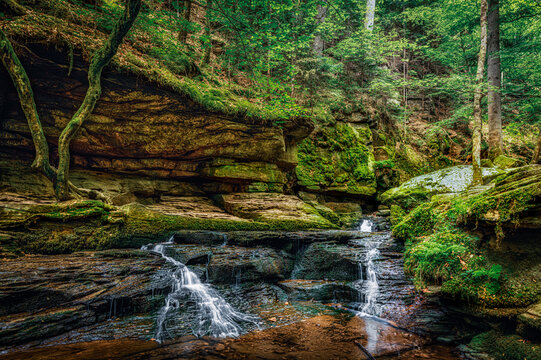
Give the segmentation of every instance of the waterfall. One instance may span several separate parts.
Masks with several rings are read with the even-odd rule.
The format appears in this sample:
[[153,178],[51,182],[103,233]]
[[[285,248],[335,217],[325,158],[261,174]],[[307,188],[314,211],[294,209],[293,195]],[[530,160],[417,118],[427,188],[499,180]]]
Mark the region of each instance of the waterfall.
[[377,297],[379,293],[379,287],[374,261],[380,254],[380,253],[377,247],[378,243],[370,242],[368,244],[369,249],[366,255],[366,278],[367,276],[365,291],[365,302],[360,309],[360,312],[364,315],[370,315],[377,316],[379,315],[379,311],[377,303]]
[[[364,247],[364,253],[360,256],[358,264],[358,280],[360,284],[359,288],[359,297],[362,301],[358,308],[360,315],[378,316],[380,312],[380,307],[377,303],[377,298],[379,294],[379,287],[376,268],[374,262],[380,255],[379,247],[383,239],[382,235],[373,234],[356,242]],[[369,220],[363,220],[359,229],[360,232],[371,232],[373,223]]]
[[364,220],[363,220],[359,228],[359,231],[362,232],[372,232],[372,230],[373,224],[371,220],[366,219]]
[[239,323],[246,322],[257,324],[258,317],[251,315],[242,313],[236,310],[214,289],[209,285],[201,282],[197,275],[193,272],[185,265],[166,254],[167,250],[172,243],[172,238],[168,242],[161,244],[143,246],[142,249],[160,254],[167,262],[172,264],[174,267],[170,274],[172,279],[172,291],[167,295],[164,306],[160,309],[157,319],[157,329],[156,338],[159,343],[166,339],[167,330],[166,323],[170,311],[177,309],[181,306],[180,299],[187,293],[197,306],[197,328],[192,330],[196,336],[227,337],[237,337],[242,333],[242,329]]

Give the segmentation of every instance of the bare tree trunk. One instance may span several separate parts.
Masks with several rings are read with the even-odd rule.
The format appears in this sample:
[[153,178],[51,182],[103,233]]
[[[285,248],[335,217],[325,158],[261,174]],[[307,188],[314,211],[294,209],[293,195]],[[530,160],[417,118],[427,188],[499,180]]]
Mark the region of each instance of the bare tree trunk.
[[0,54],[1,60],[12,80],[17,91],[23,113],[25,114],[35,147],[36,155],[31,168],[40,169],[51,181],[56,182],[56,171],[51,167],[49,157],[49,147],[38,115],[30,82],[25,70],[14,51],[11,43],[2,30],[0,30]]
[[191,0],[185,0],[184,2],[182,16],[185,21],[181,30],[179,34],[179,38],[178,38],[181,43],[186,44],[187,42],[187,38],[189,33],[187,28],[189,21],[190,23],[191,15],[191,10],[192,4]]
[[541,153],[541,124],[539,127],[539,135],[537,144],[531,161],[531,164],[536,164],[540,163],[541,159],[540,157]]
[[[313,52],[317,57],[321,57],[323,56],[324,44],[323,39],[319,31],[320,30],[316,30],[316,34],[314,38],[313,45]],[[317,25],[321,24],[325,21],[327,13],[327,7],[322,6],[318,4],[317,9],[317,14],[316,21]]]
[[209,63],[210,61],[211,49],[212,45],[211,40],[211,28],[210,13],[212,5],[212,0],[207,0],[207,5],[205,21],[205,33],[206,41],[207,41],[202,62],[205,65]]
[[488,7],[487,24],[488,32],[487,48],[488,54],[488,81],[489,85],[488,94],[488,121],[489,131],[488,135],[489,155],[491,159],[503,154],[502,125],[501,112],[501,80],[500,57],[499,15],[499,0],[488,0]]
[[376,0],[367,0],[366,6],[365,25],[365,29],[369,31],[373,31],[375,12]]
[[472,154],[473,176],[473,185],[480,185],[482,182],[481,156],[482,123],[482,116],[481,101],[483,94],[482,87],[483,79],[487,48],[487,0],[481,0],[480,27],[481,27],[480,44],[480,48],[478,58],[476,81],[476,85],[474,97],[474,117],[472,141]]
[[107,41],[93,56],[89,68],[88,74],[89,86],[83,102],[68,124],[66,126],[60,135],[58,144],[59,160],[55,190],[58,199],[63,200],[68,199],[70,190],[69,177],[69,171],[70,159],[69,146],[71,141],[83,123],[92,112],[101,94],[101,74],[103,69],[110,61],[115,54],[123,39],[132,26],[139,12],[141,5],[141,0],[128,0],[124,11],[121,17],[115,25]]

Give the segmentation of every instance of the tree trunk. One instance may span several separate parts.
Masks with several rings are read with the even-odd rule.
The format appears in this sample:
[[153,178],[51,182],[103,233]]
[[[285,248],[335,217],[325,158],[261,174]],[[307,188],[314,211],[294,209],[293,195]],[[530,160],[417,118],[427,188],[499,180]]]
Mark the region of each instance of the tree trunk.
[[124,11],[121,17],[115,25],[107,41],[93,56],[89,67],[88,76],[89,86],[82,104],[64,129],[60,135],[58,147],[59,157],[59,163],[57,173],[57,180],[55,188],[55,192],[58,199],[65,200],[69,198],[70,186],[69,181],[69,171],[70,159],[69,146],[71,141],[85,120],[92,112],[101,94],[101,73],[103,69],[110,61],[115,54],[124,37],[130,29],[138,14],[141,6],[141,0],[128,0]]
[[209,63],[210,61],[211,49],[212,45],[211,40],[211,28],[210,13],[212,5],[212,0],[207,0],[207,5],[205,23],[205,33],[206,41],[204,54],[202,62],[205,65]]
[[365,29],[369,31],[373,31],[375,12],[376,0],[367,0],[366,5],[365,25]]
[[179,34],[179,38],[178,38],[181,43],[186,44],[187,42],[187,38],[189,33],[188,30],[188,25],[190,21],[191,17],[191,10],[192,4],[191,0],[185,0],[183,9],[182,16],[184,20],[184,23],[181,30]]
[[487,25],[488,35],[487,45],[488,57],[488,81],[489,85],[488,94],[488,121],[489,131],[488,135],[489,155],[492,160],[499,155],[503,154],[502,128],[501,111],[501,80],[500,57],[499,15],[499,0],[488,0],[488,7]]
[[482,124],[482,116],[481,101],[483,94],[482,87],[487,48],[487,0],[481,0],[480,23],[481,30],[480,41],[480,48],[478,58],[476,81],[476,85],[474,97],[474,117],[472,141],[472,154],[473,176],[473,185],[479,185],[482,183],[481,154]]
[[0,30],[0,54],[1,60],[12,80],[17,91],[21,107],[26,117],[36,151],[36,156],[31,168],[43,170],[42,171],[51,181],[56,182],[56,171],[51,167],[49,157],[49,149],[37,111],[30,82],[25,70],[14,51],[11,43],[2,30]]
[[541,124],[539,127],[539,135],[537,144],[531,161],[531,164],[536,164],[540,163],[541,159]]
[[[317,57],[321,57],[323,56],[324,44],[323,39],[320,32],[319,33],[319,29],[316,29],[316,33],[313,42],[313,52]],[[316,23],[318,25],[322,24],[325,21],[327,12],[327,7],[324,7],[318,4],[317,8],[317,12]]]

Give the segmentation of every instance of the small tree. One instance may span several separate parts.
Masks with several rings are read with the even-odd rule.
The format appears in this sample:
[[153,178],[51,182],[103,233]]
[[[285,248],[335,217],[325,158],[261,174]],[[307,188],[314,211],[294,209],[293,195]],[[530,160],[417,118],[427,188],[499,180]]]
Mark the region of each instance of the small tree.
[[103,69],[116,53],[123,39],[132,26],[139,12],[141,5],[141,0],[127,0],[124,12],[115,25],[109,37],[105,43],[93,56],[89,67],[88,76],[89,85],[84,99],[80,107],[60,134],[58,145],[59,161],[58,170],[51,166],[49,156],[49,149],[37,111],[29,79],[9,40],[0,29],[0,58],[10,76],[17,91],[21,105],[30,129],[37,154],[31,167],[41,170],[53,183],[56,196],[59,200],[68,200],[72,193],[96,198],[100,195],[89,190],[76,188],[69,180],[70,153],[69,148],[71,141],[75,136],[83,123],[92,112],[101,94],[101,74]]
[[481,101],[483,94],[481,86],[483,82],[484,67],[486,59],[487,45],[487,0],[481,0],[480,23],[481,28],[480,43],[480,48],[478,58],[476,81],[476,87],[474,95],[474,118],[472,140],[472,154],[473,176],[473,185],[479,185],[482,183],[482,171],[480,162],[481,158],[482,119]]

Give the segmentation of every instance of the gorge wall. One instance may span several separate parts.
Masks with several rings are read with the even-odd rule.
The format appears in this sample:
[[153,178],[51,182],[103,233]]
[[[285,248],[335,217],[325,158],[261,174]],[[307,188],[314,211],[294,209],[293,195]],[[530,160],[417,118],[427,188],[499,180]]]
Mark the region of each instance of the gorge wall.
[[[78,185],[95,188],[117,196],[127,193],[140,194],[144,196],[164,195],[185,195],[253,191],[288,192],[293,180],[292,171],[297,164],[296,147],[299,141],[310,134],[314,126],[310,119],[297,119],[280,126],[259,120],[210,112],[186,97],[130,75],[106,70],[102,79],[102,95],[93,113],[80,130],[71,145],[73,181]],[[69,60],[62,51],[36,44],[28,43],[17,48],[32,85],[39,115],[48,141],[52,149],[52,162],[56,156],[55,147],[60,133],[82,101],[87,88],[86,71],[88,65],[79,57],[75,55],[73,69],[68,77]],[[34,156],[33,143],[14,88],[6,72],[0,68],[0,160],[0,186],[2,190],[48,197],[52,196],[52,187],[38,174],[32,173],[28,167]]]

